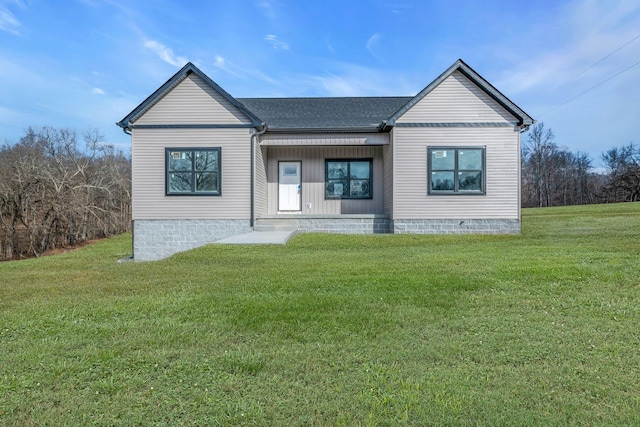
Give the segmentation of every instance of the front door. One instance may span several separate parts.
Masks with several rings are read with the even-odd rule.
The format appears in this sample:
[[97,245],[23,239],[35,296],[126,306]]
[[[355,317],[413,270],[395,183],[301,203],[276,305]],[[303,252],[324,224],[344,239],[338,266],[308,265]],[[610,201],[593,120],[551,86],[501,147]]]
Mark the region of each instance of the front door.
[[279,162],[278,200],[278,211],[301,211],[301,161],[294,161],[292,162]]

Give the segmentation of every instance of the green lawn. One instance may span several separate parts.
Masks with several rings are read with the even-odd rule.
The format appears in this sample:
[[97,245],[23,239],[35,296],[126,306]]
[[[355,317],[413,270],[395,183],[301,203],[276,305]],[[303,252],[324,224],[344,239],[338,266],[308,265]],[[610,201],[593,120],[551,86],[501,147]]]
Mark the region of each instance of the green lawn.
[[122,235],[64,255],[0,264],[0,425],[301,425],[456,425],[640,425],[640,203],[524,210],[522,236],[390,236],[298,235],[285,246],[208,246],[155,263],[115,263],[130,253],[130,235]]

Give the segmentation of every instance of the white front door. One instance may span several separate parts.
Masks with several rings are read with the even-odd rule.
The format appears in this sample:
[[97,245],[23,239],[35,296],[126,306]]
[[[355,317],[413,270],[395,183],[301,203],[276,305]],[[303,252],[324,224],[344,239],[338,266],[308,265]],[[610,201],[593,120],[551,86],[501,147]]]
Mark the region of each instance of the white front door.
[[301,211],[301,162],[296,161],[294,162],[279,162],[278,200],[278,211]]

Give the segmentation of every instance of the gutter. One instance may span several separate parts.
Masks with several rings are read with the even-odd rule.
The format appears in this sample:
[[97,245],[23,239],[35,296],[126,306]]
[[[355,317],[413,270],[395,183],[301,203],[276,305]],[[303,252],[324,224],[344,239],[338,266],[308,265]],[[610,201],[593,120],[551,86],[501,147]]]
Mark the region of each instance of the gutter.
[[121,121],[122,122],[116,122],[115,124],[120,127],[121,127],[124,133],[130,136],[132,135],[131,133],[131,129],[129,126],[129,122],[126,123],[126,124]]
[[253,132],[250,139],[250,226],[252,229],[254,225],[255,211],[255,142],[257,141],[257,137],[267,132],[268,128],[265,122],[262,122],[260,125],[261,129]]

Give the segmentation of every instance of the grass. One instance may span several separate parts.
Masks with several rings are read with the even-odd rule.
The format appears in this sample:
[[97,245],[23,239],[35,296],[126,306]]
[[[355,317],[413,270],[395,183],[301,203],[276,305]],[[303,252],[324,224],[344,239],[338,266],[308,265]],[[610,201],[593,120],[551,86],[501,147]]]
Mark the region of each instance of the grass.
[[0,263],[0,425],[343,425],[347,426],[412,425],[640,425],[640,203],[524,210],[522,236],[348,236],[312,234],[297,236],[285,246],[208,246],[153,263],[115,263],[130,252],[130,235],[124,235],[55,257]]

